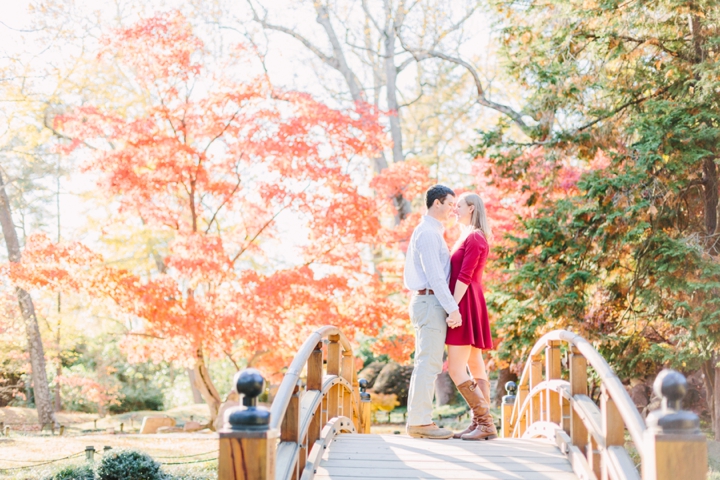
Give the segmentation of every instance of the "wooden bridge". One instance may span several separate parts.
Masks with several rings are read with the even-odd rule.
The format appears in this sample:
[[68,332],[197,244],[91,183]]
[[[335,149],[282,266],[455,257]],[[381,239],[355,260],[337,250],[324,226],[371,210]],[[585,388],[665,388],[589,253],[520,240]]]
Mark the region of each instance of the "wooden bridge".
[[[435,479],[602,480],[705,480],[708,468],[706,438],[700,431],[697,416],[680,408],[687,384],[681,374],[666,369],[655,379],[655,392],[662,397],[662,407],[643,420],[618,378],[589,342],[570,332],[559,330],[544,335],[533,348],[518,385],[508,385],[508,395],[503,398],[500,439],[481,442],[417,439],[402,435],[370,435],[370,397],[359,384],[351,346],[337,327],[326,326],[313,333],[302,346],[287,371],[269,411],[255,406],[255,398],[262,392],[264,381],[257,370],[243,370],[236,378],[237,390],[243,394],[244,407],[232,411],[220,433],[219,480]],[[588,375],[600,381],[601,392],[599,406],[588,396]]]

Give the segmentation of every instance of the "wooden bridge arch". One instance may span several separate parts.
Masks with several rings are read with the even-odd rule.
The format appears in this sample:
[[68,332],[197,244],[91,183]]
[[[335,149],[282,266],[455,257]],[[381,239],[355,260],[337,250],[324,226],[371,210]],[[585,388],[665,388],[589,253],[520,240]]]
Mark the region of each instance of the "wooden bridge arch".
[[[624,480],[705,480],[708,465],[705,436],[700,433],[696,415],[680,410],[685,379],[678,373],[664,370],[655,382],[656,391],[662,390],[663,408],[643,420],[620,381],[594,347],[580,336],[564,330],[553,331],[543,336],[532,349],[517,388],[517,395],[505,396],[501,412],[501,439],[487,442],[468,442],[460,440],[420,440],[397,436],[339,434],[370,433],[369,395],[360,392],[351,345],[336,326],[325,326],[313,333],[302,346],[287,371],[269,411],[264,413],[252,406],[232,412],[220,435],[219,480],[312,480],[319,470],[323,478],[482,478]],[[544,469],[535,470],[529,465],[512,466],[512,458],[530,453],[553,456]],[[588,395],[588,368],[592,368],[600,379],[601,395],[599,408]],[[625,431],[641,459],[641,473],[626,449]],[[447,462],[453,451],[460,454],[461,467]],[[386,470],[371,470],[375,458]],[[387,454],[389,450],[412,453],[406,456]],[[346,463],[331,461],[341,456]],[[422,459],[422,468],[412,464]]]

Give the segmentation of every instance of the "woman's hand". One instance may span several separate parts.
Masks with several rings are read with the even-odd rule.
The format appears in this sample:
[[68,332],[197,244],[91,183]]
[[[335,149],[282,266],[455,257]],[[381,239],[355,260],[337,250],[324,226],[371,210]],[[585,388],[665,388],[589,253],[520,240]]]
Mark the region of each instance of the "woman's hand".
[[446,322],[449,328],[456,328],[462,325],[462,318],[460,313],[459,310],[456,310],[451,313],[447,316]]

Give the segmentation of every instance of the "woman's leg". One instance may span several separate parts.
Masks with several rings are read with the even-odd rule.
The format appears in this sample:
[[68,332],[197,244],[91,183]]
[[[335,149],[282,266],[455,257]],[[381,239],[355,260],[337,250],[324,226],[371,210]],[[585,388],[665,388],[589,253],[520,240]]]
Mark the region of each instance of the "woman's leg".
[[467,370],[468,362],[472,347],[469,345],[448,345],[448,372],[455,385],[459,385],[467,381],[473,379],[468,375]]
[[468,351],[467,363],[473,378],[478,379],[488,380],[488,376],[487,374],[483,357],[483,351],[480,349],[471,346],[469,353]]

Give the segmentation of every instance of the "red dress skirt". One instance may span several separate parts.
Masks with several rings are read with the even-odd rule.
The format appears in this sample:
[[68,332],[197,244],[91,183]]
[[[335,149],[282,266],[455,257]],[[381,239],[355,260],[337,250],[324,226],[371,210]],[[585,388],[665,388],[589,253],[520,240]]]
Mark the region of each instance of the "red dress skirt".
[[457,279],[469,286],[459,304],[459,308],[463,323],[459,328],[447,328],[446,345],[471,345],[479,349],[493,349],[488,313],[482,286],[482,276],[489,252],[489,246],[484,236],[478,231],[474,231],[466,238],[458,249],[452,254],[451,259],[450,292],[454,293],[455,286]]

